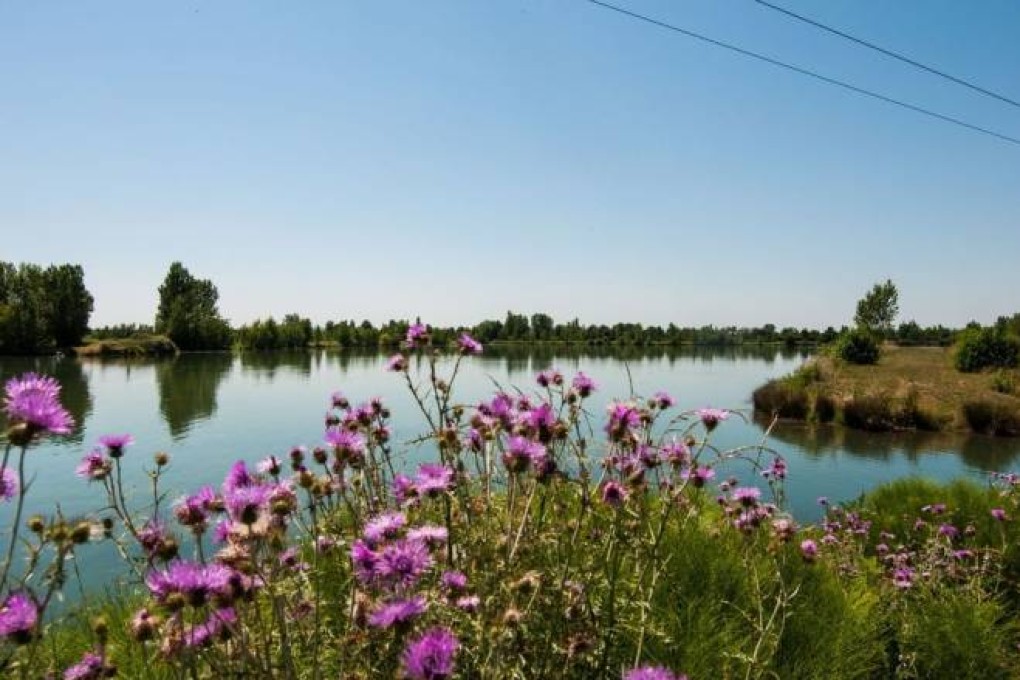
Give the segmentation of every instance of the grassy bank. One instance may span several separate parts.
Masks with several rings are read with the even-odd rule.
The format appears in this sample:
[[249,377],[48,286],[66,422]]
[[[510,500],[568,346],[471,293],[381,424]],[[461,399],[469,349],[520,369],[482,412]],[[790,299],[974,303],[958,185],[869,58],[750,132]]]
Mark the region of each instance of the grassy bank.
[[1020,436],[1020,373],[1016,370],[964,374],[953,367],[951,350],[945,348],[885,346],[877,365],[853,365],[826,355],[819,355],[789,376],[771,381],[754,392],[753,401],[757,411],[790,419],[824,423],[834,422],[864,430],[881,431],[901,429],[963,431],[1002,436]]
[[178,352],[177,346],[167,337],[163,335],[144,335],[136,337],[116,339],[93,340],[82,346],[74,348],[74,353],[80,357],[123,357],[171,355]]

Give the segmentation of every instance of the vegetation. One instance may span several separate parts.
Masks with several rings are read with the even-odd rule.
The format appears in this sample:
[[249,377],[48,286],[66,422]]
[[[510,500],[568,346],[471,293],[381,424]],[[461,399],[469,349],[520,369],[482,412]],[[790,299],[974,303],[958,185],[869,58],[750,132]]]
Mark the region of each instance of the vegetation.
[[[391,358],[387,367],[406,382],[425,423],[422,454],[434,456],[415,470],[401,470],[390,439],[390,408],[378,399],[356,405],[339,392],[332,397],[322,447],[232,466],[219,491],[206,486],[168,508],[158,487],[172,460],[156,453],[148,502],[132,503],[120,478],[126,466],[139,466],[129,435],[105,435],[77,468],[105,510],[95,517],[20,517],[27,491],[21,463],[39,437],[68,433],[73,419],[59,405],[57,382],[29,374],[7,384],[7,445],[0,471],[4,501],[14,504],[12,532],[0,575],[0,672],[22,678],[62,673],[69,678],[308,677],[502,678],[511,677],[610,678],[673,677],[666,668],[696,677],[1010,678],[1017,663],[1017,558],[1020,481],[1001,474],[992,488],[905,482],[875,492],[848,508],[829,507],[820,526],[801,526],[782,509],[786,461],[761,445],[722,451],[712,446],[713,434],[731,414],[714,408],[676,414],[668,394],[612,403],[599,438],[584,406],[596,385],[588,376],[542,372],[532,393],[501,391],[472,411],[453,400],[454,370],[417,385],[405,371],[411,350],[433,358],[429,329],[415,323],[406,335],[410,349]],[[51,619],[43,618],[55,595],[80,572],[80,545],[98,536],[114,543],[123,556],[132,588]],[[740,465],[761,473],[762,486],[741,487],[723,478]],[[482,350],[473,338],[464,335],[456,343],[462,355]],[[812,386],[820,377],[807,369],[797,380]]]
[[178,348],[168,337],[161,335],[139,335],[121,339],[112,339],[94,340],[83,346],[74,348],[76,355],[82,357],[131,357],[171,355],[177,353]]
[[[794,374],[768,383],[754,392],[753,401],[758,412],[791,419],[818,422],[835,421],[853,428],[882,431],[906,429],[927,430],[952,429],[1007,436],[1016,431],[1013,424],[1020,418],[1020,398],[1014,393],[1002,393],[986,375],[961,373],[953,368],[952,353],[948,349],[886,346],[880,365],[856,365],[822,353]],[[1009,384],[1017,380],[1018,370],[1003,370],[997,377],[998,384]]]
[[843,360],[853,364],[864,365],[874,364],[878,362],[880,351],[878,339],[870,330],[856,329],[842,334],[835,346],[836,354]]
[[899,312],[898,299],[898,290],[890,279],[883,283],[877,284],[858,302],[854,321],[858,328],[884,337],[892,331],[894,321]]
[[970,326],[959,335],[955,348],[954,362],[957,369],[966,372],[974,372],[989,368],[1015,368],[1020,362],[1020,338],[1007,332],[998,326],[984,328],[977,326]]
[[35,354],[78,345],[87,331],[89,318],[93,308],[93,299],[84,285],[84,273],[81,266],[68,264],[52,265],[44,269],[38,265],[23,263],[17,266],[12,263],[0,262],[0,354]]
[[163,284],[159,288],[159,305],[155,321],[155,332],[168,336],[181,350],[199,350],[228,349],[232,343],[232,331],[227,321],[220,317],[217,306],[218,292],[210,280],[194,278],[180,262],[174,262],[170,267]]

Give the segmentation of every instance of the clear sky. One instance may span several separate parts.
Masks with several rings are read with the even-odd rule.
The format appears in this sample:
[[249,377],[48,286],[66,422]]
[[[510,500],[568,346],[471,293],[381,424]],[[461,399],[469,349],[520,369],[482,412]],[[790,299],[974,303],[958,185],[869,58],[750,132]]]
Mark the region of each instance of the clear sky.
[[[359,2],[98,1],[0,3],[0,260],[81,263],[96,301],[92,325],[152,321],[161,280],[174,259],[219,287],[221,312],[234,323],[295,311],[314,320],[415,317],[445,325],[502,317],[508,309],[591,323],[618,322],[836,327],[851,320],[855,302],[873,283],[891,277],[900,289],[901,318],[954,325],[1020,311],[1020,147],[849,93],[609,12],[582,0],[375,0]],[[1020,111],[796,22],[747,0],[616,0],[625,7],[1018,137]],[[779,4],[1020,100],[1020,1],[774,0]]]

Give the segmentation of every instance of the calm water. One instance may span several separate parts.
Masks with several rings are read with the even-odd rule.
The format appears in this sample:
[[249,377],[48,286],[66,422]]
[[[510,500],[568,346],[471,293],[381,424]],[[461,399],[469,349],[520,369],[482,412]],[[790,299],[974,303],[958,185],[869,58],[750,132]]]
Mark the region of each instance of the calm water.
[[[230,463],[241,458],[254,461],[271,453],[282,455],[295,445],[319,445],[327,402],[332,391],[341,390],[356,402],[380,395],[390,403],[394,414],[395,443],[412,439],[424,430],[400,377],[383,371],[384,356],[332,352],[251,354],[191,354],[174,359],[118,361],[0,357],[0,379],[32,370],[53,374],[62,381],[64,402],[79,423],[72,437],[47,441],[31,450],[27,470],[33,481],[25,512],[49,513],[56,503],[68,515],[88,512],[101,506],[99,489],[74,476],[76,463],[102,434],[128,432],[137,440],[123,461],[139,505],[149,496],[145,470],[151,467],[151,453],[170,452],[173,461],[164,481],[174,497],[206,483],[218,484]],[[805,357],[797,352],[701,349],[666,353],[576,353],[560,351],[494,351],[464,360],[454,389],[460,400],[470,404],[491,395],[496,383],[531,391],[535,372],[553,365],[568,374],[581,368],[601,386],[592,405],[598,415],[609,398],[629,395],[631,379],[636,393],[647,396],[662,388],[674,395],[684,410],[709,405],[749,411],[751,391],[762,382],[792,371]],[[806,522],[818,519],[817,496],[846,501],[884,480],[912,474],[944,479],[963,475],[982,479],[992,471],[1016,467],[1020,441],[987,438],[901,434],[869,434],[827,427],[782,426],[774,430],[769,443],[789,460],[790,473],[787,490],[791,512]],[[717,430],[714,442],[725,448],[757,443],[764,433],[761,425],[732,418]],[[0,527],[7,528],[13,511],[8,503],[0,505]],[[402,456],[410,462],[428,453],[397,445]],[[412,374],[424,379],[425,364],[412,364]],[[105,557],[93,562],[94,568],[104,569]]]

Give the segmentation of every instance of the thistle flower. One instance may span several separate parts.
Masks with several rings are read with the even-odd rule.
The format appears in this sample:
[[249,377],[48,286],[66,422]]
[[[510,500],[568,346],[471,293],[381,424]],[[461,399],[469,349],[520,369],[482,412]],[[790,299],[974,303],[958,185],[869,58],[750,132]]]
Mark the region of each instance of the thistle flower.
[[691,484],[697,488],[701,488],[709,480],[715,477],[715,472],[712,468],[706,467],[698,467],[696,468],[684,470],[681,474],[683,478],[688,480]]
[[76,474],[81,477],[90,481],[97,481],[105,479],[110,473],[112,469],[112,461],[104,456],[97,450],[93,450],[85,455],[76,469]]
[[596,389],[597,385],[593,380],[584,373],[579,371],[573,379],[572,384],[573,388],[581,398],[585,398],[591,395]]
[[268,510],[271,488],[265,485],[240,486],[225,494],[225,501],[228,514],[234,521],[249,525],[254,524],[262,513]]
[[1000,508],[993,508],[990,512],[991,516],[996,520],[1001,522],[1007,520],[1007,515],[1004,509]]
[[27,643],[31,638],[31,634],[38,620],[38,610],[34,601],[24,593],[11,593],[0,608],[0,637],[5,637],[19,644]]
[[92,652],[86,652],[78,663],[66,669],[63,675],[64,680],[96,680],[105,677],[104,663],[102,657]]
[[806,539],[800,543],[800,547],[801,555],[806,562],[813,562],[818,553],[818,547],[816,542],[810,539]]
[[132,618],[130,624],[130,630],[133,639],[140,642],[152,639],[161,621],[159,617],[154,615],[147,609],[144,608],[136,613]]
[[727,419],[730,412],[724,409],[710,408],[705,407],[697,410],[695,414],[701,421],[704,427],[710,432],[716,428],[719,423]]
[[483,350],[482,344],[473,338],[468,333],[464,333],[459,336],[457,343],[459,349],[462,354],[480,354]]
[[731,497],[732,501],[748,507],[753,506],[756,504],[761,495],[761,490],[755,487],[739,487],[732,490]]
[[689,447],[682,442],[677,441],[673,441],[665,444],[661,447],[661,456],[672,465],[676,466],[680,466],[689,464],[691,460],[691,453]]
[[522,472],[526,470],[534,463],[545,457],[547,451],[543,445],[521,436],[512,436],[509,441],[507,449],[502,456],[503,463],[510,472]]
[[99,443],[106,448],[108,453],[111,458],[118,458],[122,457],[126,447],[134,443],[134,438],[129,434],[111,434],[109,435],[104,435],[99,438]]
[[386,370],[392,372],[403,372],[407,370],[408,366],[407,359],[403,354],[398,353],[391,356],[386,363]]
[[424,597],[419,596],[409,599],[396,599],[382,604],[368,617],[368,625],[379,628],[388,628],[407,623],[424,612],[426,608]]
[[675,405],[675,400],[671,395],[664,391],[659,391],[654,396],[652,401],[654,405],[663,410],[667,409]]
[[461,610],[468,613],[473,613],[477,611],[480,606],[481,602],[480,598],[476,595],[471,595],[469,596],[462,596],[456,599],[455,604],[456,607]]
[[338,460],[346,462],[357,468],[363,462],[366,445],[365,439],[360,433],[345,429],[330,428],[325,435],[325,442],[333,447]]
[[60,385],[54,378],[27,373],[19,378],[11,378],[5,385],[4,410],[11,425],[8,435],[11,441],[20,445],[28,445],[34,437],[47,433],[56,434],[69,434],[75,421],[59,402]]
[[451,677],[454,671],[454,659],[459,647],[459,641],[450,630],[436,627],[429,630],[409,643],[402,656],[404,676],[413,680],[444,680]]
[[164,570],[157,570],[150,573],[146,579],[146,584],[153,595],[161,604],[167,603],[173,595],[183,596],[183,601],[195,607],[201,606],[215,596],[229,596],[232,592],[232,570],[220,564],[204,565],[178,560],[173,562]]
[[615,507],[622,505],[626,500],[630,493],[619,482],[613,481],[607,481],[602,485],[601,495],[602,501],[607,505]]
[[465,590],[467,586],[467,577],[463,572],[451,570],[443,573],[440,580],[441,585],[447,590],[451,592],[461,592]]
[[428,546],[433,547],[440,545],[445,544],[448,539],[448,530],[446,527],[433,525],[425,525],[407,530],[407,539],[410,541],[415,541],[423,543]]
[[537,374],[536,381],[540,386],[546,388],[552,385],[562,385],[563,381],[563,375],[557,369],[546,369]]
[[437,497],[452,489],[454,485],[454,471],[445,465],[429,464],[422,464],[419,468],[414,484],[419,496]]
[[20,486],[17,473],[9,467],[0,468],[0,501],[10,502],[20,491]]
[[272,475],[274,477],[280,474],[283,464],[281,460],[274,455],[270,455],[259,462],[256,466],[256,468],[259,473]]
[[382,550],[375,566],[375,574],[379,582],[391,588],[402,588],[407,589],[414,586],[432,565],[432,559],[425,544],[416,540],[405,539],[385,546]]
[[233,608],[228,607],[213,611],[205,621],[184,631],[184,646],[192,648],[197,648],[206,646],[217,639],[228,638],[237,622],[237,615]]
[[405,514],[398,512],[386,512],[378,515],[367,521],[363,530],[363,537],[370,546],[374,546],[387,539],[396,539],[407,522]]
[[626,671],[623,675],[623,680],[687,680],[687,676],[683,674],[679,675],[664,667],[660,666],[652,666],[646,665]]
[[257,482],[251,475],[247,468],[246,463],[242,460],[237,460],[229,470],[222,486],[224,494],[225,495],[236,489],[251,486]]
[[409,327],[405,339],[406,345],[410,347],[421,346],[427,344],[429,339],[427,327],[421,323],[415,323]]

